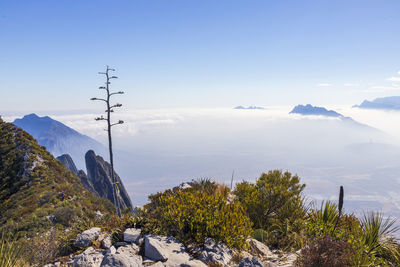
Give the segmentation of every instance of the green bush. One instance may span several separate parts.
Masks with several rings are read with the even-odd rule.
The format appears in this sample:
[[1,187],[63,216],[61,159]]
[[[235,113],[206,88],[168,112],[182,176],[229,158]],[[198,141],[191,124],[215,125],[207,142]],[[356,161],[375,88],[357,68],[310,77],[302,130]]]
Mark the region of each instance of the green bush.
[[62,224],[63,226],[67,226],[71,225],[75,217],[75,213],[74,209],[70,206],[65,206],[67,207],[63,207],[57,208],[54,212],[54,214],[56,222]]
[[149,219],[144,223],[149,231],[174,236],[185,243],[203,243],[205,238],[209,237],[222,242],[231,247],[242,248],[246,245],[246,240],[251,232],[251,223],[240,203],[227,203],[227,195],[224,189],[218,190],[223,186],[217,186],[213,193],[208,190],[202,190],[197,187],[185,190],[168,190],[163,193],[150,196],[151,202],[147,207],[146,216]]
[[274,170],[262,174],[255,184],[250,183],[245,181],[236,185],[234,193],[245,208],[247,214],[257,229],[263,229],[268,232],[266,243],[271,246],[281,248],[298,248],[302,246],[302,238],[304,223],[307,213],[303,198],[301,194],[305,187],[305,184],[300,184],[300,180],[298,176],[293,176],[288,172],[283,173],[281,170]]

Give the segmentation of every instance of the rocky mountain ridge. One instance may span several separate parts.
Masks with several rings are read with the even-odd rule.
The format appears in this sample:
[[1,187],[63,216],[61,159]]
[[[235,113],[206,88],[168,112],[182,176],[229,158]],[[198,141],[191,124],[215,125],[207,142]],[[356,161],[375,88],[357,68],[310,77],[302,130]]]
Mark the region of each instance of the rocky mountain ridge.
[[97,210],[103,213],[113,213],[112,203],[103,198],[96,197],[84,188],[77,176],[70,172],[30,135],[13,124],[4,122],[0,118],[0,231],[7,229],[7,233],[16,233],[20,236],[35,236],[49,230],[57,224],[60,229],[71,226],[76,222],[95,215]]
[[[101,156],[95,154],[93,150],[86,151],[85,158],[87,174],[82,170],[78,171],[71,157],[67,154],[62,155],[56,158],[67,168],[76,174],[80,179],[84,187],[88,190],[93,193],[97,196],[106,198],[112,202],[113,202],[113,183],[111,179],[111,167],[109,163],[104,160]],[[132,210],[133,208],[129,195],[126,190],[118,174],[114,171],[116,182],[118,187],[117,194],[118,203],[122,209],[128,209]]]

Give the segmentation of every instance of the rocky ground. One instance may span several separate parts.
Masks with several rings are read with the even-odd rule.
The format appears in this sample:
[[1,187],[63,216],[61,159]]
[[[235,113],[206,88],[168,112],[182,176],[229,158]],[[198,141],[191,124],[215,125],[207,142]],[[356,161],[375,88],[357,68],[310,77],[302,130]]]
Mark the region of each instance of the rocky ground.
[[107,267],[111,266],[124,267],[155,266],[153,267],[173,267],[177,266],[188,267],[218,266],[239,267],[273,267],[284,266],[286,267],[293,266],[296,259],[296,254],[287,254],[276,251],[272,251],[264,244],[254,239],[248,239],[249,246],[247,250],[239,252],[231,249],[222,243],[217,243],[212,239],[207,239],[203,247],[191,246],[186,247],[174,237],[153,235],[142,235],[140,229],[130,228],[125,230],[123,237],[123,242],[119,242],[113,243],[109,234],[102,232],[100,228],[95,227],[85,231],[78,235],[75,242],[75,245],[82,248],[83,252],[76,255],[70,255],[67,261],[61,262],[49,263],[43,267],[61,266],[84,267]]

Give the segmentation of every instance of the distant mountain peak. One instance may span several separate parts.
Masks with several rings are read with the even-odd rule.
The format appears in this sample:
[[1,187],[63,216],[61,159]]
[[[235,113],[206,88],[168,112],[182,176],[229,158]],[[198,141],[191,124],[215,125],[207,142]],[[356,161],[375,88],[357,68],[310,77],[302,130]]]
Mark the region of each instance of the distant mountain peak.
[[234,107],[234,109],[241,109],[256,110],[261,110],[265,109],[264,107],[254,106],[247,106],[249,107],[241,106],[242,105]]
[[289,113],[290,114],[310,115],[319,115],[331,117],[343,117],[343,115],[333,110],[327,110],[326,108],[322,107],[313,106],[310,104],[306,104],[308,105],[298,105],[293,108]]
[[377,98],[372,101],[365,100],[359,105],[355,105],[352,107],[356,107],[366,109],[372,109],[393,110],[400,110],[400,96],[392,96],[388,97],[385,97]]
[[98,153],[103,154],[106,150],[102,144],[87,136],[82,134],[62,123],[47,116],[41,117],[34,113],[32,113],[14,120],[13,124],[26,131],[36,139],[40,145],[45,146],[47,150],[55,156],[58,156],[64,154],[69,154],[79,168],[84,168],[84,163],[83,159],[87,150],[92,149],[96,150]]

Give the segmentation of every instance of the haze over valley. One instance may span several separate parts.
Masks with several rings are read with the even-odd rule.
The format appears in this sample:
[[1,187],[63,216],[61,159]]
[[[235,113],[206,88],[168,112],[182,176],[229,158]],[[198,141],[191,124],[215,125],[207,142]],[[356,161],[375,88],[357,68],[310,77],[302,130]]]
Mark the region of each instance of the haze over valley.
[[[311,200],[320,201],[326,199],[336,200],[339,186],[343,185],[346,191],[346,211],[357,212],[374,209],[384,211],[386,215],[400,216],[400,168],[398,161],[400,155],[399,140],[400,126],[390,122],[400,120],[400,112],[353,108],[346,106],[327,106],[344,117],[332,117],[320,115],[311,115],[289,114],[293,107],[285,106],[263,106],[264,109],[205,108],[201,109],[139,109],[119,114],[126,124],[114,130],[116,171],[121,177],[134,205],[142,205],[147,202],[147,195],[172,187],[177,184],[199,178],[212,178],[229,186],[233,170],[234,181],[239,182],[243,180],[254,181],[263,172],[273,169],[287,170],[300,176],[303,182],[307,184],[305,195]],[[106,144],[103,124],[94,121],[95,113],[85,114],[40,114],[49,116],[86,135]],[[84,154],[81,159],[75,153],[73,157],[79,169],[85,169],[83,164]],[[4,116],[6,120],[13,121],[17,116]]]

